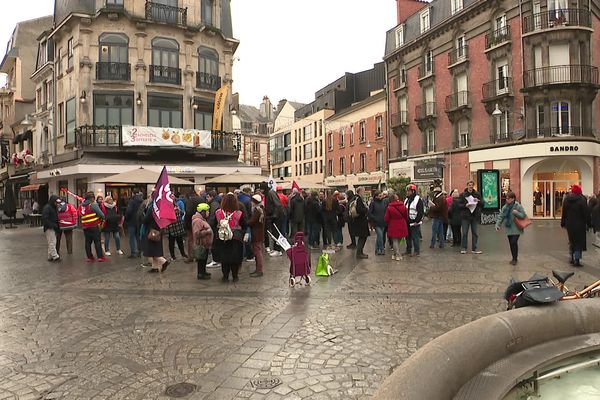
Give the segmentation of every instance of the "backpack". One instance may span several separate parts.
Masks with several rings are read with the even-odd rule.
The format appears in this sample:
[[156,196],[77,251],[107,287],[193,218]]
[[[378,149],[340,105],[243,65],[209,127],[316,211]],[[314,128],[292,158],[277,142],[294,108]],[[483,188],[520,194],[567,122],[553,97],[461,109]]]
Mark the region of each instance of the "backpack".
[[349,206],[349,216],[353,219],[357,218],[359,215],[357,208],[357,199],[353,199]]
[[233,239],[233,232],[229,224],[230,220],[233,215],[233,212],[232,214],[228,214],[224,212],[224,216],[218,223],[218,236],[219,240],[224,241],[228,241],[232,239]]

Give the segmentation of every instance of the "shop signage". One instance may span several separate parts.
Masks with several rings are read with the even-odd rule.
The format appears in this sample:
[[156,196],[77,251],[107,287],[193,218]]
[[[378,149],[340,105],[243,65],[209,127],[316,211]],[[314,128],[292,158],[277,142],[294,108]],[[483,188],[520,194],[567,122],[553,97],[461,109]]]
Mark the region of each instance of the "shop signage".
[[182,147],[194,147],[211,149],[211,132],[191,129],[169,128],[138,126],[122,126],[122,142],[123,146],[136,146],[171,147],[175,146]]
[[480,190],[483,202],[483,210],[498,210],[500,207],[500,176],[498,170],[478,170],[478,186]]
[[191,167],[167,167],[167,172],[170,173],[195,173],[195,168]]
[[384,178],[382,174],[379,174],[375,175],[357,176],[357,180],[358,184],[371,183],[376,183],[383,182]]
[[439,178],[440,180],[443,176],[443,165],[438,164],[424,163],[417,163],[414,167],[414,180],[429,180]]
[[331,185],[333,186],[338,185],[343,186],[341,185],[346,185],[346,178],[345,176],[342,176],[338,177],[327,177],[325,182],[327,185]]
[[550,146],[550,152],[575,152],[579,151],[579,147],[577,146]]

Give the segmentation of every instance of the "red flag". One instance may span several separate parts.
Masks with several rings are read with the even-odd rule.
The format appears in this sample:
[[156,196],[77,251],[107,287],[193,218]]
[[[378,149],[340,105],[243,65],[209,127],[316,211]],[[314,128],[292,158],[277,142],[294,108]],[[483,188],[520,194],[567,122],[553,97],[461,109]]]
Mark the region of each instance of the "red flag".
[[173,201],[173,195],[171,194],[166,167],[164,167],[155,186],[155,190],[152,194],[153,206],[153,211],[152,209],[154,219],[161,230],[176,221],[176,216]]
[[69,191],[67,188],[61,187],[60,190],[60,192],[66,192],[66,193],[71,195],[77,200],[81,202],[85,201],[83,200],[85,199]]
[[295,188],[296,189],[300,192],[301,192],[301,188],[299,186],[296,182],[295,179],[292,184],[292,191]]

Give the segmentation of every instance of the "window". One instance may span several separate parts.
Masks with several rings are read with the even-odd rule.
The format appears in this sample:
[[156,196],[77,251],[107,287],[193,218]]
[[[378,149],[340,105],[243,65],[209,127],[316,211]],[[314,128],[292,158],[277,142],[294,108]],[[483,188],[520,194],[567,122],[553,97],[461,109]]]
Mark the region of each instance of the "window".
[[211,48],[201,47],[198,50],[199,59],[198,70],[197,86],[201,88],[206,88],[216,90],[220,87],[219,70],[219,57],[217,52]]
[[355,157],[356,156],[352,155],[350,157],[350,169],[349,173],[352,174],[356,173],[355,172]]
[[203,23],[210,26],[214,25],[213,22],[213,17],[214,1],[212,0],[202,0],[202,13],[201,18]]
[[309,163],[304,163],[304,175],[311,175],[313,172],[312,166],[312,162],[307,162]]
[[497,94],[502,94],[507,92],[509,88],[508,82],[509,72],[508,67],[508,63],[506,59],[503,59],[496,62],[496,66],[497,88]]
[[323,122],[321,121],[318,122],[319,128],[319,136],[322,136],[323,134]]
[[341,157],[340,160],[340,175],[344,175],[346,174],[345,161],[345,157]]
[[451,13],[454,14],[460,11],[463,7],[463,1],[461,0],[451,0]]
[[508,140],[509,124],[509,111],[504,110],[500,116],[496,117],[496,140]]
[[97,79],[116,80],[130,80],[130,73],[128,61],[128,48],[129,40],[127,36],[123,34],[113,33],[103,33],[99,38],[99,62],[97,66]]
[[404,65],[402,65],[399,70],[399,80],[400,84],[399,87],[402,87],[406,86],[407,81],[406,68]]
[[559,101],[557,102],[552,102],[551,105],[551,120],[550,118],[552,135],[570,135],[570,103],[565,101]]
[[312,144],[305,144],[303,147],[304,160],[307,160],[312,158]]
[[66,134],[66,144],[74,144],[75,142],[76,111],[75,107],[76,107],[76,98],[72,98],[66,101],[66,114],[65,118]]
[[[177,8],[178,4],[178,0],[153,0],[150,7],[151,13],[151,18],[156,21],[165,22],[171,24],[177,24],[178,20],[178,12]],[[167,6],[162,8],[160,5]]]
[[64,103],[60,103],[59,105],[58,103],[58,111],[57,109],[58,114],[57,117],[58,119],[57,136],[61,136],[64,135]]
[[312,124],[309,124],[303,128],[303,141],[306,141],[312,139]]
[[407,97],[405,96],[399,96],[398,100],[399,122],[402,124],[406,124],[408,123],[407,102]]
[[333,132],[329,132],[327,136],[328,137],[327,142],[328,140],[328,150],[331,151],[333,150],[334,143],[333,142]]
[[435,150],[435,130],[432,128],[427,128],[425,132],[426,148],[426,152],[434,152]]
[[48,55],[49,45],[48,41],[45,40],[41,42],[40,43],[38,47],[38,57],[37,62],[36,69],[38,69],[48,62]]
[[536,132],[538,136],[544,136],[544,132],[543,130],[545,126],[545,117],[544,104],[537,104],[536,107]]
[[106,0],[106,6],[111,6],[115,7],[115,6],[119,7],[123,7],[124,3],[123,0]]
[[[506,27],[506,16],[504,13],[503,15],[497,16],[495,20],[495,26],[496,30],[501,30]],[[501,34],[500,31],[499,34]]]
[[36,90],[36,99],[37,109],[41,109],[43,105],[42,102],[42,92],[41,88]]
[[53,81],[46,81],[46,104],[51,104],[53,100]]
[[365,121],[361,121],[359,125],[360,130],[359,137],[359,141],[360,143],[364,143],[366,140],[366,125]]
[[407,157],[408,155],[408,135],[404,133],[403,133],[400,138],[400,142],[401,156],[403,157]]
[[69,69],[73,68],[73,38],[71,38],[68,40],[67,47],[67,69]]
[[182,96],[177,96],[173,97],[160,95],[154,95],[148,94],[148,126],[161,127],[182,128]]
[[341,148],[345,147],[345,130],[343,129],[341,129],[339,133],[339,147]]
[[252,151],[255,152],[259,152],[260,150],[260,146],[259,142],[255,141],[253,142],[252,143]]
[[291,144],[291,132],[289,132],[284,134],[284,147],[289,147]]
[[175,40],[163,38],[156,38],[152,40],[152,65],[150,65],[150,82],[157,82],[181,85],[181,72],[179,68],[179,45]]
[[133,125],[133,93],[129,94],[98,94],[94,93],[94,125],[101,126],[112,126]]
[[376,167],[377,171],[382,171],[384,168],[384,154],[383,150],[377,150],[376,153]]
[[420,13],[420,32],[423,33],[428,30],[429,30],[430,26],[430,17],[429,8],[426,9]]
[[376,138],[382,138],[383,136],[383,120],[382,116],[377,116],[376,119]]
[[322,157],[323,155],[323,142],[322,140],[318,142],[319,144],[319,156]]
[[354,145],[354,124],[351,124],[350,127],[350,145]]
[[359,157],[359,172],[365,172],[366,170],[366,155],[365,153],[361,153]]
[[213,112],[209,110],[199,109],[194,111],[194,129],[201,130],[206,130],[211,131],[213,122]]
[[429,50],[425,55],[424,59],[425,75],[428,75],[433,73],[433,54],[432,50]]
[[328,160],[328,171],[327,169],[328,176],[332,176],[333,174],[333,160],[329,159],[331,160]]
[[457,61],[463,60],[467,57],[466,50],[466,40],[464,35],[459,37],[456,40]]
[[468,120],[466,119],[461,119],[458,123],[458,145],[460,148],[464,148],[469,146],[469,127]]
[[404,27],[405,26],[401,25],[395,29],[395,47],[397,48],[403,45],[404,43]]
[[291,161],[292,157],[291,156],[291,149],[289,149],[284,151],[284,161]]
[[63,71],[62,56],[62,48],[59,48],[57,52],[56,64],[57,74],[58,76],[62,75]]

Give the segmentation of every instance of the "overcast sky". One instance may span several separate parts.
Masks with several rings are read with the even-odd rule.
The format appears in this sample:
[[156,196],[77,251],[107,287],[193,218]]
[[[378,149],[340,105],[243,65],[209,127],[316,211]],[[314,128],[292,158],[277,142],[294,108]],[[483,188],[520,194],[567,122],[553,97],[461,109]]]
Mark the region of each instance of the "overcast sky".
[[[232,12],[234,36],[241,42],[236,54],[239,59],[234,64],[234,91],[240,92],[241,103],[257,106],[267,94],[275,105],[281,98],[306,103],[312,101],[316,91],[347,72],[358,72],[370,68],[384,56],[385,32],[395,26],[395,0],[300,0],[232,0]],[[11,6],[5,6],[0,14],[0,54],[4,55],[7,42],[17,22],[52,14],[54,0],[19,0]]]

